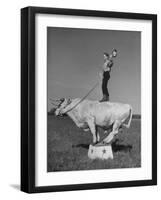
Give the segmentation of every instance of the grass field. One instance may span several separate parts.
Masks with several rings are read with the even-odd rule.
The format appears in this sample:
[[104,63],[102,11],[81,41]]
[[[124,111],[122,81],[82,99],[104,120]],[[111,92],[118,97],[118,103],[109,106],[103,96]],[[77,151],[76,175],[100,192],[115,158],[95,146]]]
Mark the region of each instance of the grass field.
[[[47,168],[48,172],[57,171],[87,170],[94,169],[105,169],[124,168],[128,168],[141,167],[141,119],[133,119],[131,125],[130,129],[123,129],[123,133],[119,133],[112,145],[114,156],[114,160],[90,160],[87,155],[89,144],[92,143],[92,136],[90,132],[85,132],[77,127],[71,119],[67,117],[56,117],[52,115],[48,115],[48,128],[47,143],[48,141],[47,148]],[[100,135],[102,138],[106,135],[99,129]]]

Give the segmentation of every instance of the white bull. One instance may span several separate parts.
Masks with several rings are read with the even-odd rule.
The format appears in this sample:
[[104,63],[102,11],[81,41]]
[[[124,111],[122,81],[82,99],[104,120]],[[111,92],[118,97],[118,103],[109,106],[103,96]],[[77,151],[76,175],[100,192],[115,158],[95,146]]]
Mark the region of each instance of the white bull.
[[[105,131],[111,127],[112,127],[112,131],[109,134],[103,141],[103,143],[110,143],[113,139],[116,134],[118,134],[119,130],[123,126],[124,126],[129,129],[132,118],[132,108],[130,105],[121,103],[103,102],[93,101],[89,100],[85,100],[81,101],[81,99],[76,98],[78,99],[64,99],[59,105],[55,112],[56,115],[61,115],[66,113],[75,123],[79,128],[83,128],[86,132],[89,128],[93,136],[93,142],[94,144],[98,142],[99,142],[100,138],[97,129],[99,127],[103,128]],[[128,123],[124,122],[128,119]]]

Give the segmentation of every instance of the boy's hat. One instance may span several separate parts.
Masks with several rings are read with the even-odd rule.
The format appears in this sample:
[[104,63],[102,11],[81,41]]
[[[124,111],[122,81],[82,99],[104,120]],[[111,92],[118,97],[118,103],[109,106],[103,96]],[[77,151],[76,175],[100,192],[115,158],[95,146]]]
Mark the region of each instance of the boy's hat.
[[[113,49],[112,52],[113,57],[116,57],[117,56],[117,50],[115,49]],[[114,55],[113,56],[114,51],[116,54]]]

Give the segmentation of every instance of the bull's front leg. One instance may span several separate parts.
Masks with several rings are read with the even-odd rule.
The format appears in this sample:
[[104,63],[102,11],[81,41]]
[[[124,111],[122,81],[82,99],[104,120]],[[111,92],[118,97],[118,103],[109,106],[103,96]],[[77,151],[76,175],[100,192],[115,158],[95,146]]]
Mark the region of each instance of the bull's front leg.
[[98,127],[96,125],[96,139],[98,143],[100,140],[100,136],[98,131]]
[[97,143],[96,131],[96,127],[94,117],[89,117],[87,121],[88,125],[93,136],[93,142],[94,144]]

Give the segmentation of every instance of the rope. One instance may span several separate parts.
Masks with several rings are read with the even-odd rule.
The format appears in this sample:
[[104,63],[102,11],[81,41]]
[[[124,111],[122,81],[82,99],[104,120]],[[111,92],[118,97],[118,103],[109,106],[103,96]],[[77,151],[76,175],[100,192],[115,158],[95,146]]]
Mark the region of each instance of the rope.
[[99,80],[86,95],[77,103],[71,108],[67,111],[65,113],[69,112],[70,111],[76,107],[78,105],[85,99],[86,99],[87,96],[98,86],[99,82]]

